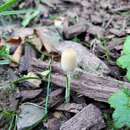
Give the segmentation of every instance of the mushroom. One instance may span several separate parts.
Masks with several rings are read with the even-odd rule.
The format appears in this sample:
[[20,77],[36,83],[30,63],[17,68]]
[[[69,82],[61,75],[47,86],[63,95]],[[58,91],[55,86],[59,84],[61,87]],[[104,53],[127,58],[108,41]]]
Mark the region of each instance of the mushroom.
[[71,82],[71,75],[74,71],[77,66],[77,51],[76,53],[75,49],[71,48],[69,48],[65,49],[62,53],[61,58],[61,66],[66,75],[66,90],[65,97],[65,101],[67,104],[70,100],[70,96]]

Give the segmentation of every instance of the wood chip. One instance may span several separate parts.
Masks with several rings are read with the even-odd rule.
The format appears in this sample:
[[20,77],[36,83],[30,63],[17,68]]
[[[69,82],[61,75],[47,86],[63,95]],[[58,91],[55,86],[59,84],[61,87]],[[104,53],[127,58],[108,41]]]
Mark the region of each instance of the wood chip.
[[81,104],[71,103],[67,103],[69,104],[62,104],[56,108],[56,110],[65,111],[73,113],[77,113],[82,110],[84,106]]
[[[125,82],[117,80],[116,79],[104,76],[101,76],[86,72],[81,72],[83,73],[80,73],[77,79],[73,79],[72,81],[71,88],[72,86],[72,91],[74,91],[82,95],[89,97],[98,101],[108,102],[108,98],[114,93],[121,89],[125,86],[128,86],[126,87],[130,88],[130,83]],[[56,64],[54,65],[53,66],[54,70],[56,70],[58,71],[54,73],[52,75],[52,81],[55,85],[63,87],[65,87],[65,79],[64,74],[60,66]],[[46,66],[44,66],[44,62],[43,62],[42,66],[43,70]],[[35,66],[34,69],[35,71]],[[56,65],[56,69],[55,68]]]
[[59,129],[61,125],[61,121],[59,119],[53,118],[52,119],[48,119],[47,126],[48,126],[48,130],[59,130]]
[[11,66],[15,67],[19,65],[21,56],[22,56],[23,46],[21,45],[19,45],[15,51],[12,57],[12,59],[17,63],[12,63]]
[[64,29],[64,35],[66,39],[70,39],[74,37],[79,35],[80,34],[84,32],[86,32],[86,31],[88,27],[89,26],[85,23],[79,23],[77,24],[76,24]]
[[33,99],[37,97],[42,91],[42,89],[38,89],[36,90],[24,90],[19,93],[18,93],[16,97],[18,98],[22,98],[22,101],[25,101]]
[[83,109],[73,117],[62,125],[60,128],[60,130],[100,130],[105,127],[105,124],[101,114],[101,112],[98,108],[91,104],[89,105]]
[[48,53],[54,52],[58,52],[57,51],[55,47],[56,46],[59,44],[62,39],[61,38],[57,31],[54,29],[44,28],[40,28],[42,29],[36,29],[36,33],[37,35],[40,39],[43,45]]
[[21,61],[19,67],[19,72],[22,73],[27,73],[30,69],[31,62],[33,57],[36,57],[36,53],[34,49],[28,44],[25,45],[25,50],[24,55],[21,59]]
[[125,36],[126,35],[125,31],[120,30],[112,28],[113,29],[108,30],[111,31],[109,32],[119,37]]
[[97,36],[99,38],[103,38],[105,30],[103,30],[105,29],[99,26],[91,25],[90,25],[87,31],[87,33]]

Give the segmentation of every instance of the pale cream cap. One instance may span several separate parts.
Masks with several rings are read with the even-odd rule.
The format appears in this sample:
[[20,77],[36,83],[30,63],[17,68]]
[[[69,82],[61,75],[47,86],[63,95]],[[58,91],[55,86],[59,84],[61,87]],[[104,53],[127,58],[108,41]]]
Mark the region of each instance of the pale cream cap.
[[75,69],[77,65],[77,51],[76,53],[75,49],[71,48],[67,48],[62,52],[61,59],[61,63],[62,69],[66,72],[73,72]]

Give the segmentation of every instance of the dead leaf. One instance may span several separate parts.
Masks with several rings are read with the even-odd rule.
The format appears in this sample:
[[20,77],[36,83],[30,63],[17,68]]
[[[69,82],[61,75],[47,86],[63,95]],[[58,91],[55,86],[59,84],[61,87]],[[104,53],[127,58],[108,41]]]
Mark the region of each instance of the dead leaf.
[[[15,61],[16,63],[13,63],[11,64],[12,67],[15,67],[18,66],[19,63],[20,63],[20,59],[22,54],[23,46],[22,45],[20,45],[17,48],[12,57],[13,61]],[[16,64],[17,63],[17,64]]]
[[12,37],[7,41],[9,44],[13,44],[17,45],[21,43],[22,39],[19,37]]
[[37,36],[33,35],[30,39],[31,40],[31,44],[39,51],[41,51],[42,48],[42,44],[40,40]]
[[47,52],[49,53],[53,52],[57,52],[56,48],[57,44],[58,46],[61,40],[62,40],[60,36],[56,30],[51,28],[44,28],[40,29],[36,29],[36,33],[40,39]]
[[[30,80],[26,80],[29,82],[34,85],[34,86],[39,87],[41,83],[41,80],[37,79],[28,79]],[[30,72],[25,76],[28,77],[37,77],[38,79],[38,77],[35,73],[31,72]]]
[[20,108],[21,112],[20,110],[20,114],[17,118],[17,126],[18,130],[29,129],[27,128],[33,127],[40,121],[41,121],[44,116],[45,116],[44,113],[44,109],[36,104],[32,103],[25,103],[21,105]]

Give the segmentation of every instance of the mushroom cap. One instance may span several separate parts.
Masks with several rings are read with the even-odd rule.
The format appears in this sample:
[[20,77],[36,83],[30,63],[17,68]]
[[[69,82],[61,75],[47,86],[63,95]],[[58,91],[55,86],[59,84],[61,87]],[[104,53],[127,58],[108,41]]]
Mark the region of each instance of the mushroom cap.
[[62,52],[61,59],[61,63],[62,69],[66,72],[73,72],[75,69],[77,65],[77,51],[76,53],[75,49],[71,48],[67,48]]

